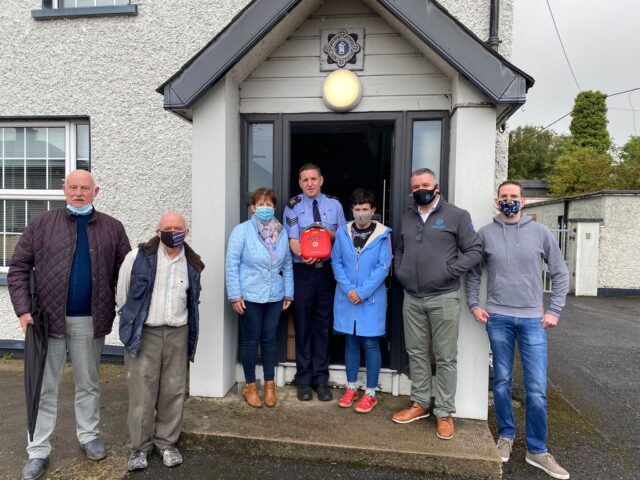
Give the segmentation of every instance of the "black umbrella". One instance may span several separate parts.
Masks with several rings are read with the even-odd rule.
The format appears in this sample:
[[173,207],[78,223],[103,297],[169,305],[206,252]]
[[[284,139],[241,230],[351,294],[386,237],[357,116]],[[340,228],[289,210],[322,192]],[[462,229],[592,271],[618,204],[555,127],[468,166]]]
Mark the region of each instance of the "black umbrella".
[[30,290],[32,306],[31,313],[33,320],[33,324],[28,324],[25,337],[24,368],[25,392],[26,396],[28,428],[30,439],[32,442],[35,429],[47,354],[48,340],[48,315],[40,310],[37,301],[36,295],[35,272],[32,270],[30,274]]

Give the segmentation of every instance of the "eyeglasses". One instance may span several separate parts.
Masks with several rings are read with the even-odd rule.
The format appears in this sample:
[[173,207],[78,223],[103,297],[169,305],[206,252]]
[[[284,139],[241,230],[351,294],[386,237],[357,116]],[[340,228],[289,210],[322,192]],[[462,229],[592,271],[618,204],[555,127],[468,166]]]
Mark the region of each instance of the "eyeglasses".
[[416,241],[421,242],[422,240],[424,227],[424,223],[423,225],[419,225],[415,226],[417,227]]

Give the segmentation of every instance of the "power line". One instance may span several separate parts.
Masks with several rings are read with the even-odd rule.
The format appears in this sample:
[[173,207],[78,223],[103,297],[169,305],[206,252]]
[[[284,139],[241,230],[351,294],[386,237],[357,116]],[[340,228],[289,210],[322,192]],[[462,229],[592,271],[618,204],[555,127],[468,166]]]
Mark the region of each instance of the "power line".
[[582,91],[570,62],[565,48],[558,28],[555,19],[550,5],[549,0],[546,0],[549,12],[556,32],[563,52],[567,63],[577,87],[579,91]]
[[[528,140],[534,138],[541,133],[547,129],[565,118],[573,113],[573,108],[572,110],[545,126],[524,140]],[[605,98],[613,97],[615,96],[640,90],[640,87],[636,87],[634,88],[606,95]],[[614,109],[620,110],[622,109],[616,108],[611,108]]]

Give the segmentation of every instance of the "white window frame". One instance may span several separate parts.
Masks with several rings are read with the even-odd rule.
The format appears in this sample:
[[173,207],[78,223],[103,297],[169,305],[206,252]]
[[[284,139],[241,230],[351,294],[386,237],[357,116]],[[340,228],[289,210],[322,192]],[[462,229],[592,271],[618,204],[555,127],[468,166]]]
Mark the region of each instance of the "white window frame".
[[[0,121],[0,129],[7,128],[56,128],[65,127],[65,177],[72,171],[76,169],[77,161],[77,125],[89,125],[89,146],[91,146],[91,134],[90,123],[88,119],[79,120],[57,121],[58,120],[46,121],[39,120],[31,121],[14,121],[8,122]],[[64,201],[65,197],[62,188],[58,189],[45,190],[41,189],[4,189],[0,188],[0,200],[37,200]],[[0,130],[0,145],[4,145],[4,130]],[[8,267],[0,266],[0,274],[6,274],[8,271]],[[4,172],[3,165],[0,165],[0,181],[3,180]],[[89,165],[91,165],[91,152],[89,147]],[[4,152],[0,151],[1,155],[0,160],[4,157]],[[4,226],[0,225],[0,231],[4,231]],[[0,182],[0,187],[3,183],[4,182]]]
[[[66,8],[94,8],[98,6],[96,4],[96,0],[93,0],[94,5],[90,6],[86,6],[80,7],[77,6],[77,0],[74,0],[74,7],[63,7]],[[62,8],[58,6],[61,3],[60,0],[52,0],[52,5],[50,6],[54,9]],[[122,3],[117,3],[118,0],[112,0],[113,2],[114,3],[110,6],[120,6],[125,4]],[[128,0],[126,4],[130,4],[130,0]],[[100,7],[106,6],[110,5],[100,5]]]

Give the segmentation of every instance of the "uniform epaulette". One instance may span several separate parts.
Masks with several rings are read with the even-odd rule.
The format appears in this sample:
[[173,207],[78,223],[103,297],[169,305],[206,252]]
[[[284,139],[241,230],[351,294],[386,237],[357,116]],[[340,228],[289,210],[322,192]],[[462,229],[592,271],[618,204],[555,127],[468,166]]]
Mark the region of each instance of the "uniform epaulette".
[[325,194],[326,197],[332,199],[339,201],[341,200],[337,197],[332,195]]
[[287,203],[287,204],[290,208],[294,208],[296,204],[300,203],[302,199],[303,198],[299,195],[291,198]]

